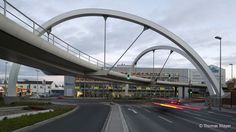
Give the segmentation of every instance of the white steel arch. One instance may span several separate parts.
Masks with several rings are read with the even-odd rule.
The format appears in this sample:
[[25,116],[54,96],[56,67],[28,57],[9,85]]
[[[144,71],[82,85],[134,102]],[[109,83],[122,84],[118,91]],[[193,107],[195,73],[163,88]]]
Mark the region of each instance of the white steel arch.
[[[174,43],[180,48],[190,57],[191,57],[194,62],[198,65],[200,69],[212,85],[212,90],[209,90],[211,96],[212,95],[219,95],[219,86],[218,82],[213,74],[210,70],[207,65],[201,57],[184,41],[173,33],[169,31],[163,27],[153,22],[138,16],[123,12],[106,9],[101,9],[89,8],[87,9],[80,9],[67,12],[57,16],[51,19],[42,25],[46,30],[39,30],[39,35],[43,35],[46,31],[51,31],[51,28],[65,21],[80,17],[91,16],[99,16],[116,18],[128,21],[147,27],[152,30],[160,34],[168,39]],[[222,92],[221,96],[224,95],[223,89]]]
[[146,49],[139,54],[137,56],[132,63],[132,65],[131,65],[133,69],[134,72],[134,69],[137,64],[137,63],[143,56],[152,51],[159,50],[171,50],[181,55],[186,58],[186,59],[192,63],[199,72],[204,79],[205,81],[206,79],[206,84],[209,91],[210,93],[210,91],[214,93],[215,92],[213,88],[211,87],[213,87],[205,75],[201,70],[201,69],[193,60],[190,56],[189,56],[183,51],[177,48],[170,46],[165,45],[162,45],[158,46],[154,46]]

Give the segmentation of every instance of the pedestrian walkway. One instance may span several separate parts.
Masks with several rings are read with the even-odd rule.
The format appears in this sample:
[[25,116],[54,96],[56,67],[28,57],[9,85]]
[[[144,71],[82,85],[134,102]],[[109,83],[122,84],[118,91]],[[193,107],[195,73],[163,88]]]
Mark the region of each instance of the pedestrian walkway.
[[111,110],[110,115],[108,120],[107,125],[105,129],[105,132],[128,132],[128,127],[124,118],[123,114],[121,110],[120,105],[116,104],[112,104],[114,105],[111,105]]

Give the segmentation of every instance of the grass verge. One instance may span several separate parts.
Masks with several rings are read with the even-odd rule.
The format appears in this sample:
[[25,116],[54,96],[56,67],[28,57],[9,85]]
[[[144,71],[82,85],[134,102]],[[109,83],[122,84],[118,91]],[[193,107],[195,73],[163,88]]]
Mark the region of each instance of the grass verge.
[[[29,115],[23,116],[16,118],[11,119],[7,119],[0,121],[0,132],[10,132],[14,130],[19,129],[23,127],[29,126],[34,124],[51,118],[62,114],[67,112],[75,108],[75,106],[61,105],[51,105],[47,104],[39,106],[40,105],[32,105],[31,103],[30,107],[34,107],[45,109],[54,109],[54,111],[52,112],[36,114],[37,115]],[[22,104],[26,105],[28,104],[24,103]]]

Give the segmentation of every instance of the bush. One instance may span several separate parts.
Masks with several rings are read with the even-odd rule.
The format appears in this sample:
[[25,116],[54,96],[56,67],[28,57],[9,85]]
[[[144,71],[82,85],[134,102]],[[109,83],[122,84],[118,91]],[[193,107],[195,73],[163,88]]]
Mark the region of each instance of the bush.
[[7,120],[7,117],[4,117],[3,120]]
[[25,105],[33,105],[44,106],[51,105],[51,103],[50,102],[46,102],[32,101],[21,101],[17,102],[14,102],[10,104],[14,106]]

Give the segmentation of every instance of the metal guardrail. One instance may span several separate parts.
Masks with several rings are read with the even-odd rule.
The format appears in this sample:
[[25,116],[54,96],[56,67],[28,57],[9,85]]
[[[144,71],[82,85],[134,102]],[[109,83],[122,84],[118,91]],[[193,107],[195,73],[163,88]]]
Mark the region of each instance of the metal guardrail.
[[[37,35],[40,33],[38,29],[42,29],[43,32],[44,30],[46,34],[44,34],[40,36],[39,37],[60,48],[65,50],[69,53],[73,54],[74,55],[80,59],[82,59],[91,63],[102,69],[104,68],[104,62],[97,59],[87,54],[72,46],[68,43],[58,37],[42,27],[42,26],[37,23],[22,12],[14,6],[5,0],[3,0],[3,5],[0,5],[0,7],[3,11],[3,15],[6,17],[11,18],[7,16],[10,15],[14,18],[13,20],[15,19],[15,21],[18,20],[25,25],[30,28],[30,30],[33,34]],[[24,20],[15,14],[18,13],[23,16],[26,20]],[[107,64],[106,64],[105,68],[111,67],[111,65]]]

